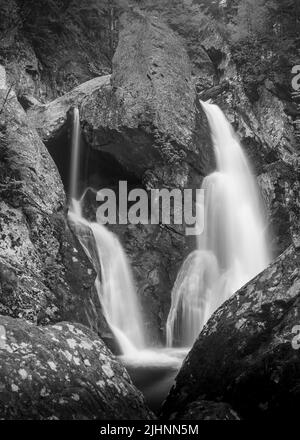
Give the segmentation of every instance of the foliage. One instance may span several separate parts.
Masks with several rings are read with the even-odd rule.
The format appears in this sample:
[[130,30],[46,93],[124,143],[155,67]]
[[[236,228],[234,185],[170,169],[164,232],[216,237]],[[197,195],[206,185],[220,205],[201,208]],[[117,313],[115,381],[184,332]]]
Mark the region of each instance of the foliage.
[[86,37],[82,45],[83,51],[86,44],[98,44],[105,41],[107,44],[106,53],[108,58],[111,58],[112,45],[110,40],[115,11],[123,9],[127,4],[127,0],[38,0],[17,0],[19,7],[23,25],[23,29],[27,37],[32,43],[35,49],[39,54],[41,59],[46,62],[47,53],[50,52],[55,44],[59,45],[62,39],[67,39],[71,40],[80,47],[82,35]]
[[159,13],[161,18],[165,20],[168,24],[180,34],[186,36],[196,33],[198,33],[205,28],[208,22],[208,17],[206,13],[206,9],[201,5],[197,4],[192,0],[145,0],[140,3],[141,7],[149,11],[154,11]]
[[18,25],[18,9],[15,3],[5,0],[0,0],[0,39],[4,38],[6,33],[12,32]]
[[15,84],[11,84],[11,85],[8,90],[3,101],[2,105],[0,109],[0,115],[2,114],[4,110],[7,103],[8,103],[9,99],[10,92],[11,92],[14,85]]
[[231,36],[231,43],[234,59],[243,77],[248,96],[254,100],[258,98],[258,88],[266,79],[270,80],[276,84],[290,84],[289,79],[291,68],[295,63],[299,62],[299,47],[297,48],[299,41],[298,26],[299,28],[299,10],[297,10],[297,0],[286,0],[283,2],[280,0],[240,0],[235,7],[236,13],[228,24]]
[[139,5],[142,9],[153,12],[158,13],[161,18],[170,25],[170,27],[178,33],[182,38],[192,59],[196,60],[202,38],[205,34],[207,27],[213,24],[220,33],[224,32],[224,26],[220,23],[214,20],[209,14],[207,5],[199,4],[193,0],[140,0]]

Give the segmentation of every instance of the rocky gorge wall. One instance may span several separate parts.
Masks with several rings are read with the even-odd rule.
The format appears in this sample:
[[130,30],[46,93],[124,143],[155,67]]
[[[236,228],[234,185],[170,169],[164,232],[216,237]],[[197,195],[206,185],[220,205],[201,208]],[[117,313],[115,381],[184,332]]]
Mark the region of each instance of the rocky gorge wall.
[[[197,99],[211,99],[222,108],[236,130],[253,165],[267,210],[274,257],[280,256],[265,272],[252,281],[216,312],[200,336],[184,365],[163,409],[163,418],[212,418],[229,419],[277,416],[282,411],[292,411],[299,403],[299,376],[296,351],[291,347],[292,327],[298,323],[299,309],[299,151],[291,117],[286,110],[288,102],[274,94],[274,86],[267,81],[259,88],[259,99],[253,103],[245,93],[244,80],[233,61],[230,47],[213,27],[207,28],[195,59],[188,54],[185,41],[155,14],[134,8],[121,15],[119,22],[119,42],[113,58],[104,16],[102,37],[88,32],[90,21],[76,25],[76,39],[70,28],[73,19],[65,1],[60,3],[66,18],[59,38],[46,19],[47,10],[34,9],[37,2],[28,2],[32,16],[42,17],[41,40],[24,26],[23,1],[0,2],[1,22],[0,64],[6,67],[0,69],[0,331],[6,341],[0,348],[4,366],[0,374],[4,378],[10,365],[16,364],[12,376],[0,391],[8,403],[0,408],[0,412],[7,418],[17,417],[15,392],[29,385],[29,396],[33,389],[33,372],[22,364],[22,356],[34,363],[41,362],[35,379],[40,396],[34,396],[33,412],[26,415],[30,418],[76,418],[78,414],[78,396],[94,402],[80,418],[118,418],[120,407],[122,418],[153,418],[123,369],[103,344],[99,336],[112,348],[111,335],[102,313],[94,286],[96,273],[85,256],[66,219],[67,206],[66,197],[70,148],[70,123],[73,106],[79,106],[87,166],[79,185],[116,189],[119,180],[128,180],[130,188],[199,188],[203,178],[215,167],[208,123]],[[144,312],[144,321],[150,344],[163,344],[165,323],[170,303],[170,292],[182,261],[194,246],[193,241],[185,239],[183,227],[170,228],[159,225],[125,225],[112,228],[119,236],[130,258]],[[70,387],[62,408],[48,406],[57,392],[57,377],[62,378],[68,368],[65,359],[73,365]],[[85,215],[94,220],[96,206],[94,196],[85,199]],[[101,366],[91,353],[86,353],[86,346],[76,347],[82,337],[94,346]],[[22,411],[28,395],[22,392],[18,411]],[[97,387],[86,391],[86,375]],[[41,397],[48,398],[43,412],[39,413]],[[53,352],[58,356],[59,374],[55,371]],[[47,386],[45,391],[41,378],[47,368]],[[108,396],[118,395],[112,405],[105,396],[108,391]],[[52,364],[43,365],[44,352]],[[71,340],[69,346],[56,340]],[[92,47],[88,39],[98,38]],[[112,383],[112,377],[120,386],[116,388]],[[45,54],[40,50],[47,43]],[[213,384],[210,391],[206,383]]]
[[[113,75],[94,78],[87,82],[82,82],[86,77],[76,80],[82,84],[71,90],[66,81],[64,90],[70,92],[47,104],[41,104],[36,98],[40,99],[44,84],[37,85],[18,97],[25,107],[31,123],[45,142],[56,163],[65,185],[68,179],[68,149],[64,145],[70,142],[67,128],[72,107],[79,106],[86,152],[85,160],[94,165],[83,173],[81,188],[92,186],[96,189],[103,186],[118,190],[118,180],[128,180],[129,188],[140,187],[147,189],[164,187],[169,188],[200,187],[202,178],[214,169],[214,161],[206,119],[197,99],[212,99],[219,104],[235,128],[254,167],[269,216],[269,229],[274,256],[278,255],[294,240],[298,240],[299,233],[296,220],[299,215],[297,149],[291,120],[284,112],[284,103],[272,93],[270,83],[261,89],[261,97],[254,105],[244,93],[243,80],[233,62],[229,46],[213,26],[207,28],[196,56],[189,61],[185,48],[185,41],[159,20],[157,15],[134,8],[129,12],[122,14],[119,21],[119,44],[112,61]],[[164,340],[164,325],[169,308],[169,294],[181,263],[194,244],[191,240],[186,240],[181,228],[167,228],[163,226],[130,225],[114,227],[131,259],[151,341],[155,342]],[[92,195],[87,202],[86,213],[93,220],[96,205]],[[48,99],[61,93],[56,86]],[[11,78],[10,60],[7,69]],[[69,43],[63,41],[65,52]],[[96,60],[102,61],[103,57],[98,54]],[[24,38],[22,34],[14,38]],[[82,70],[75,68],[76,74]]]

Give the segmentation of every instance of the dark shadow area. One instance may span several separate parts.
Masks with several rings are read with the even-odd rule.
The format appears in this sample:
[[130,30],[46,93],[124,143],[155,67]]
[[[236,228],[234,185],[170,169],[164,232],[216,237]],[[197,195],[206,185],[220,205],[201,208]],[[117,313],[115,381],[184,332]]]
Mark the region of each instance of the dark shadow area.
[[[92,149],[81,137],[79,175],[78,190],[81,196],[87,188],[91,188],[97,191],[103,188],[109,188],[114,190],[118,194],[119,181],[126,181],[128,185],[128,190],[135,188],[140,188],[143,186],[141,180],[133,173],[127,171],[110,153]],[[70,182],[71,148],[71,116],[69,116],[69,121],[57,137],[46,144],[47,148],[53,159],[59,171],[67,196],[69,196]]]

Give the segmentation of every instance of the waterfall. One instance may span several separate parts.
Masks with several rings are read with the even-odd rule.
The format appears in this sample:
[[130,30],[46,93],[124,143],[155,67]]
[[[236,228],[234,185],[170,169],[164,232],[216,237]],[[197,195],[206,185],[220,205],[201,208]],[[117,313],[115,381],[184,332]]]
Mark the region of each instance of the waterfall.
[[[98,276],[95,284],[105,317],[120,346],[122,352],[126,355],[133,355],[138,349],[142,349],[145,345],[141,314],[134,285],[133,278],[126,255],[117,237],[104,226],[95,222],[89,222],[83,216],[81,206],[81,200],[77,200],[78,194],[79,165],[80,161],[80,123],[79,110],[75,109],[74,114],[72,138],[71,172],[70,185],[70,195],[72,200],[69,211],[69,218],[74,226],[79,240],[87,255],[93,264]],[[88,241],[81,231],[88,229],[92,231],[94,241]]]
[[233,130],[220,108],[215,105],[201,102],[209,122],[216,160],[217,170],[205,178],[202,185],[204,192],[204,231],[197,239],[197,250],[188,256],[180,270],[171,295],[171,306],[166,326],[167,340],[168,347],[177,344],[183,346],[192,345],[207,320],[216,309],[236,291],[265,268],[270,263],[270,255],[265,232],[266,226],[263,207],[260,201],[258,189],[245,155]]
[[72,139],[71,150],[71,157],[70,180],[69,193],[71,199],[76,199],[78,195],[78,177],[79,173],[80,155],[80,146],[81,142],[80,137],[80,117],[78,108],[74,108],[73,117]]

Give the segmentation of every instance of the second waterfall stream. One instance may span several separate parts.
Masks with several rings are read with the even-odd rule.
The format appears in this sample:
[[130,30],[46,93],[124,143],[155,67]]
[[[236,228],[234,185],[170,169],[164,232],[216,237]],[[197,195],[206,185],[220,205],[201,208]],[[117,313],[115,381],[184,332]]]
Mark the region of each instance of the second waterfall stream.
[[235,292],[260,272],[266,268],[271,259],[266,236],[266,223],[263,206],[260,201],[259,192],[246,157],[232,128],[221,109],[217,105],[201,102],[209,123],[217,167],[216,171],[206,177],[203,182],[202,187],[204,191],[204,230],[198,238],[197,249],[189,255],[183,264],[175,282],[172,293],[171,306],[166,326],[167,340],[167,346],[191,346],[208,319],[217,308]]

